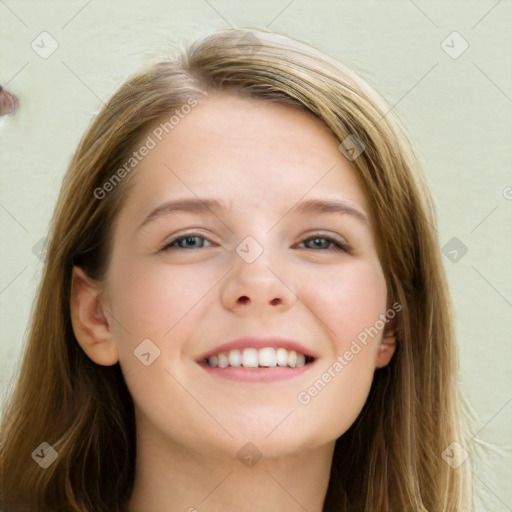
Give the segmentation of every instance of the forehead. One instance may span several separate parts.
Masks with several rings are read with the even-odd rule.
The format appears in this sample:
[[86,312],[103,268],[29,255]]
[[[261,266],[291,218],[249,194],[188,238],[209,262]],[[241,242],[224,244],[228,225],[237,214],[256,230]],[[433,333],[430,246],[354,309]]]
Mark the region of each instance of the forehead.
[[154,146],[135,168],[132,188],[127,199],[128,206],[139,209],[173,197],[194,196],[224,196],[233,207],[281,206],[297,203],[301,198],[310,199],[326,195],[340,197],[367,210],[367,201],[357,179],[356,171],[338,150],[339,141],[321,121],[309,112],[286,105],[222,94],[211,97],[192,109],[157,139],[154,130],[167,121],[169,116],[159,121],[141,137],[141,142],[152,138]]

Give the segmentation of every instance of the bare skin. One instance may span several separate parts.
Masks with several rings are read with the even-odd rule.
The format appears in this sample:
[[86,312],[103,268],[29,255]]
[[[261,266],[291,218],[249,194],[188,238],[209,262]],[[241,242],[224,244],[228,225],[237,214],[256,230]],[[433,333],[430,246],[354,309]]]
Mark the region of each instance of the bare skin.
[[[105,283],[92,282],[80,269],[74,268],[71,308],[74,329],[80,346],[97,364],[110,365],[119,362],[135,405],[137,429],[136,477],[129,512],[261,512],[320,512],[325,498],[335,442],[355,421],[368,395],[375,368],[387,365],[394,352],[392,338],[382,345],[383,328],[337,373],[331,367],[364,329],[373,325],[388,308],[386,283],[377,253],[367,200],[351,166],[338,149],[339,142],[313,115],[281,105],[219,95],[196,107],[136,167],[133,184],[115,225],[112,256]],[[291,337],[315,353],[316,358],[306,371],[285,380],[270,382],[237,382],[213,375],[197,363],[202,354],[221,343],[248,335]],[[169,200],[217,197],[227,203],[228,209],[164,213],[147,219],[153,210]],[[339,200],[361,213],[298,213],[292,209],[310,199]],[[329,368],[335,377],[306,404],[297,398]],[[146,338],[161,352],[147,367],[133,353]],[[249,264],[235,249],[250,235],[249,251],[264,250]],[[348,249],[337,248],[330,237]],[[186,237],[171,244],[176,236]]]

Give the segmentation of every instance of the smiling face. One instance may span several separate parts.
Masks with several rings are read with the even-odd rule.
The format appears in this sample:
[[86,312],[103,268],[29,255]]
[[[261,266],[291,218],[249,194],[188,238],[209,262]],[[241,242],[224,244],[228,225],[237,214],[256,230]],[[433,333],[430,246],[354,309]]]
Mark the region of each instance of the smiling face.
[[[366,401],[376,366],[387,365],[393,350],[381,350],[382,316],[386,311],[386,283],[377,253],[367,200],[351,166],[338,149],[338,140],[311,114],[286,106],[218,94],[194,109],[137,165],[127,197],[115,225],[112,251],[102,299],[109,330],[101,342],[87,344],[79,333],[77,338],[89,357],[104,365],[119,361],[136,409],[138,436],[150,436],[200,454],[234,454],[249,440],[269,457],[298,452],[332,442],[351,426]],[[204,363],[205,355],[218,354],[220,345],[247,336],[285,338],[299,344],[315,359],[299,369],[212,369]],[[376,325],[378,331],[348,360],[344,356],[362,331]],[[322,377],[325,385],[306,402],[297,398]],[[319,207],[320,202],[337,202],[337,207]]]

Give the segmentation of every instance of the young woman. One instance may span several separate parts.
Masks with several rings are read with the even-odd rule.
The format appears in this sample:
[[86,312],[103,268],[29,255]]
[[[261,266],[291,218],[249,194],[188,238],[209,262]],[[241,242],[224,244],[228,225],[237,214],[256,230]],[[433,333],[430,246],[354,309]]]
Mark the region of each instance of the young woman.
[[1,506],[3,512],[41,511],[92,512],[264,511],[450,512],[471,510],[470,470],[465,441],[467,437],[457,385],[457,351],[451,306],[436,233],[433,204],[411,148],[387,104],[353,71],[309,46],[271,32],[229,30],[201,39],[175,58],[154,64],[127,81],[113,96],[85,134],[67,172],[51,226],[46,263],[21,370],[2,423]]

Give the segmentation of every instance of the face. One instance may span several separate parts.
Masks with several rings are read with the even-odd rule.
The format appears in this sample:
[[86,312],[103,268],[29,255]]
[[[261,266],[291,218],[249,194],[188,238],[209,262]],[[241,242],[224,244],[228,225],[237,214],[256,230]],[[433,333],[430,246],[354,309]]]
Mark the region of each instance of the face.
[[[350,427],[365,403],[376,366],[383,364],[379,346],[383,335],[382,318],[386,311],[386,283],[378,257],[368,202],[351,166],[338,149],[338,140],[311,114],[282,105],[219,94],[196,107],[137,165],[127,197],[114,229],[113,250],[105,285],[104,303],[113,343],[117,346],[120,365],[135,404],[138,432],[197,453],[233,455],[248,441],[270,457],[296,453],[334,441]],[[320,202],[338,202],[339,208],[320,208]],[[225,357],[235,365],[241,356],[242,366],[225,366]],[[293,368],[293,348],[298,352],[298,367]],[[171,203],[188,200],[187,207],[178,208]],[[371,336],[360,335],[372,327]],[[302,354],[308,355],[303,367]]]

